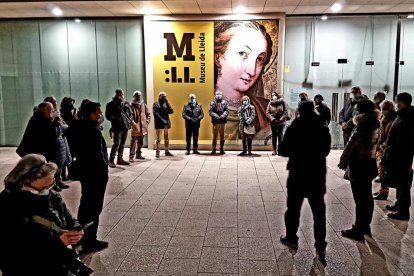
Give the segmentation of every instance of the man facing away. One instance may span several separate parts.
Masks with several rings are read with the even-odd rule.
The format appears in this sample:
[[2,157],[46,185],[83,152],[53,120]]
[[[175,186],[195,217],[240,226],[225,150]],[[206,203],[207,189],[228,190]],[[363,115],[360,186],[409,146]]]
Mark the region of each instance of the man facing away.
[[118,165],[129,165],[129,163],[123,159],[123,155],[125,142],[128,134],[128,130],[131,128],[132,120],[132,112],[130,104],[125,100],[124,91],[119,88],[115,90],[115,97],[106,106],[105,117],[111,122],[113,134],[113,143],[110,154],[109,161],[109,167],[115,168],[116,166],[114,162],[116,153],[118,153],[117,162]]

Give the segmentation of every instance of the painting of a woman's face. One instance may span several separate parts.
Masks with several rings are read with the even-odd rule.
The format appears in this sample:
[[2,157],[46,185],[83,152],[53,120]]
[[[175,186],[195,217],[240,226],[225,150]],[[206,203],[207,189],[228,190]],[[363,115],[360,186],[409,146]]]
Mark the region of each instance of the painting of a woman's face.
[[229,43],[226,52],[217,59],[219,64],[222,81],[220,83],[220,90],[224,92],[236,91],[243,94],[256,82],[265,64],[267,57],[267,41],[260,31],[245,27],[238,27],[234,29],[234,34]]

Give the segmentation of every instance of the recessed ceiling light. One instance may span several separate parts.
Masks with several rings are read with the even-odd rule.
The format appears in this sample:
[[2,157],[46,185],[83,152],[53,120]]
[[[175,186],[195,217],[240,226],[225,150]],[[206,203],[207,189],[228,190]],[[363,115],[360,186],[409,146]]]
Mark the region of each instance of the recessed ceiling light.
[[414,14],[410,14],[406,17],[409,19],[413,19],[414,18]]
[[332,10],[330,11],[336,12],[340,12],[338,11],[342,10],[342,5],[340,3],[336,3],[332,5],[330,9]]
[[52,13],[56,16],[60,16],[64,13],[63,12],[59,7],[55,7],[52,9]]
[[144,14],[150,14],[152,13],[152,9],[149,7],[143,7],[140,11],[139,13]]
[[76,18],[75,21],[77,23],[81,23],[81,20],[78,18]]
[[239,6],[235,8],[233,13],[240,14],[242,14],[246,12],[246,8],[243,6]]
[[321,15],[321,20],[325,21],[326,19],[327,21],[328,17],[327,15],[323,15],[322,17]]

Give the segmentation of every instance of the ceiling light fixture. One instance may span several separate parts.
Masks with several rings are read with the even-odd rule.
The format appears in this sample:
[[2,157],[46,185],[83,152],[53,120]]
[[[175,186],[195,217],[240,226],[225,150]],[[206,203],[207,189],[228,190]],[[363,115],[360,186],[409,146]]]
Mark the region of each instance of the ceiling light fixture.
[[63,11],[58,7],[54,7],[51,12],[56,16],[61,16],[63,13]]
[[414,14],[409,14],[407,17],[407,19],[413,19],[414,18]]
[[78,18],[76,18],[75,21],[77,23],[81,23],[81,20]]
[[239,6],[234,9],[234,13],[238,14],[242,14],[246,12],[246,8],[243,6]]
[[328,17],[327,15],[323,15],[322,17],[321,15],[321,20],[325,21],[326,19],[327,21]]
[[330,9],[331,9],[332,12],[336,12],[335,13],[340,11],[340,9],[341,11],[343,7],[342,6],[340,3],[336,3],[332,5]]

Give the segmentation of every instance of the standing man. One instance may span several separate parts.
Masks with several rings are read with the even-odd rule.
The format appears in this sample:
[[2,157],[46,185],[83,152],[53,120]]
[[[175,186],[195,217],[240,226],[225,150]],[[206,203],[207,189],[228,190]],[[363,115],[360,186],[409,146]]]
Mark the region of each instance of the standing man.
[[[354,107],[357,102],[363,98],[362,92],[360,87],[355,86],[351,88],[351,92],[350,97],[345,103],[342,109],[339,114],[339,123],[342,129],[344,142],[344,148],[348,142],[350,136],[354,127],[353,121],[352,120],[356,112],[354,111]],[[349,179],[349,172],[348,167],[345,171],[344,175],[344,179],[350,180]]]
[[[298,108],[298,116],[286,130],[284,138],[279,146],[279,154],[285,157],[289,157],[287,168],[289,172],[287,183],[287,208],[285,215],[286,235],[279,238],[281,242],[295,250],[298,248],[298,239],[297,232],[299,227],[300,217],[300,211],[304,198],[307,198],[313,214],[314,226],[315,249],[321,262],[325,260],[325,251],[327,244],[326,239],[326,208],[324,200],[324,195],[326,192],[326,156],[330,153],[331,139],[328,128],[314,110],[314,103],[311,101],[304,101]],[[303,143],[303,137],[306,137],[308,143]]]
[[107,147],[101,132],[101,124],[103,121],[103,116],[100,104],[95,102],[88,102],[82,109],[83,115],[74,130],[75,142],[77,146],[77,159],[79,163],[81,190],[81,196],[78,214],[78,220],[82,225],[93,221],[92,225],[84,230],[84,235],[80,242],[82,246],[81,253],[85,254],[101,250],[108,247],[108,243],[103,241],[97,240],[97,233],[99,222],[99,217],[103,207],[105,191],[107,186],[108,178],[108,162]]
[[190,94],[188,100],[188,104],[184,105],[183,109],[182,116],[185,120],[186,134],[186,155],[190,155],[191,143],[191,138],[193,135],[193,154],[201,154],[198,151],[198,142],[200,123],[204,116],[203,109],[202,111],[202,106],[197,103],[195,94]]
[[324,99],[322,95],[318,94],[314,96],[315,109],[324,121],[328,127],[331,120],[331,111],[328,106],[324,103]]
[[131,136],[130,150],[130,154],[129,161],[134,163],[134,154],[136,159],[146,159],[142,155],[141,149],[143,145],[144,136],[148,133],[148,125],[150,122],[151,116],[148,110],[147,106],[142,98],[142,94],[141,91],[134,91],[133,95],[133,99],[131,103],[133,116]]
[[154,124],[156,131],[156,158],[160,158],[160,148],[161,136],[163,132],[164,134],[165,156],[173,156],[169,150],[169,130],[171,127],[171,123],[169,117],[170,114],[173,114],[173,110],[167,99],[167,96],[165,92],[160,92],[158,100],[153,105]]
[[397,200],[395,204],[386,206],[387,210],[394,212],[387,215],[390,218],[400,220],[409,220],[410,216],[409,209],[411,205],[411,196],[410,191],[413,179],[413,170],[412,170],[414,151],[414,107],[411,106],[412,100],[412,96],[408,93],[404,92],[396,95],[397,117],[393,123],[389,132],[383,159],[382,164],[385,170],[385,184],[392,187],[395,186],[397,190]]
[[215,100],[210,103],[209,114],[212,119],[213,129],[213,133],[212,150],[211,154],[216,154],[217,137],[219,133],[220,136],[220,154],[225,154],[224,149],[224,145],[225,141],[224,137],[225,125],[227,122],[227,117],[229,113],[228,108],[228,103],[222,99],[222,91],[217,90],[215,94]]
[[113,168],[117,166],[114,163],[116,152],[118,152],[117,163],[119,165],[129,165],[129,163],[123,159],[123,155],[125,142],[128,134],[128,130],[131,128],[132,120],[132,112],[130,104],[125,100],[124,91],[119,88],[115,90],[115,96],[112,101],[107,104],[106,107],[105,117],[111,122],[113,134],[113,143],[110,154],[109,163],[109,167]]

